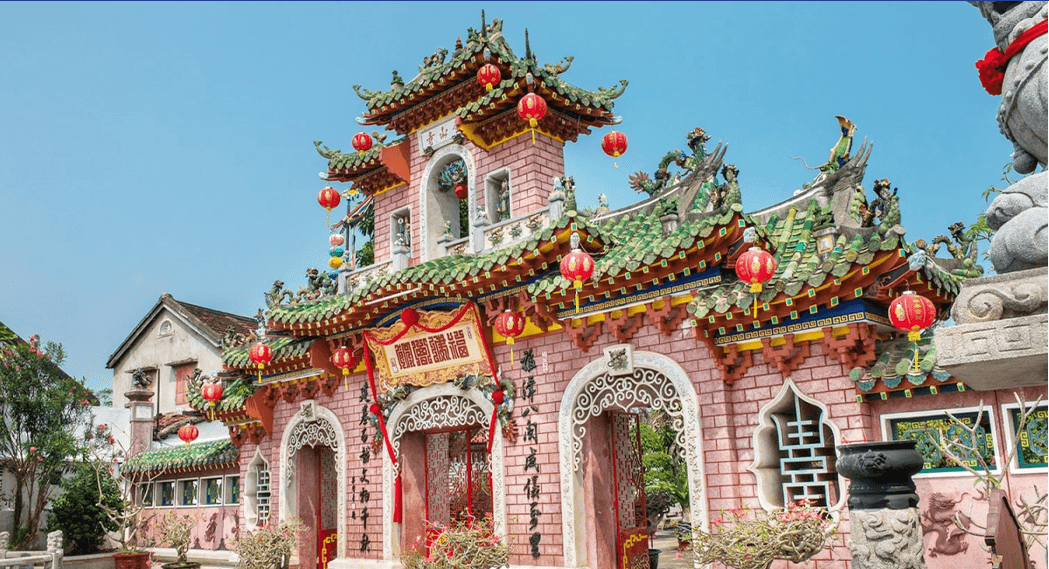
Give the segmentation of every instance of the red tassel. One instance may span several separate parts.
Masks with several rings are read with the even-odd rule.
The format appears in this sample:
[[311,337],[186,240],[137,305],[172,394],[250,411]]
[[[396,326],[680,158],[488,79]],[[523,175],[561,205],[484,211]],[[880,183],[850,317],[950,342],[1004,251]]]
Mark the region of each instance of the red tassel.
[[402,488],[400,475],[399,473],[395,481],[395,486],[394,490],[395,494],[395,499],[393,517],[393,523],[401,523],[403,518]]

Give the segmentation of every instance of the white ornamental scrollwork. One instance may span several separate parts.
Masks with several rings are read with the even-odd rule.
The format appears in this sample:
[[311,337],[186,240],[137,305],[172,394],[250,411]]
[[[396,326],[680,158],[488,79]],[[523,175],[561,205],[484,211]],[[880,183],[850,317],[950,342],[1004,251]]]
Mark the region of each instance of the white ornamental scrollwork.
[[611,408],[628,410],[632,407],[645,406],[665,411],[671,419],[671,426],[675,429],[677,444],[683,448],[690,492],[691,522],[694,528],[705,528],[708,522],[707,504],[702,485],[703,461],[700,444],[703,439],[696,392],[686,372],[675,361],[656,353],[632,350],[633,373],[612,377],[607,356],[608,351],[631,347],[627,345],[615,345],[605,350],[606,354],[588,364],[573,377],[563,394],[558,421],[559,457],[561,492],[561,516],[565,566],[578,567],[587,563],[585,547],[587,535],[575,512],[589,499],[583,491],[579,475],[582,441],[586,433],[585,422]]
[[297,451],[306,446],[328,446],[334,451],[336,462],[340,461],[341,457],[339,453],[337,435],[334,426],[326,420],[311,420],[307,423],[305,418],[293,430],[289,440],[288,455],[289,460],[293,459]]
[[652,369],[635,368],[633,374],[626,376],[612,376],[606,373],[588,382],[572,403],[572,441],[573,469],[578,470],[581,459],[582,442],[586,432],[585,422],[607,410],[616,407],[625,411],[638,405],[665,411],[671,418],[671,427],[676,431],[676,441],[680,448],[685,449],[688,442],[684,434],[684,417],[682,405],[673,382],[666,376]]
[[411,431],[421,431],[441,428],[476,425],[487,425],[491,416],[486,416],[480,408],[467,398],[459,396],[449,396],[445,395],[419,402],[406,410],[406,414],[401,416],[394,427],[391,437],[396,456],[400,456],[399,448],[400,438],[403,433]]

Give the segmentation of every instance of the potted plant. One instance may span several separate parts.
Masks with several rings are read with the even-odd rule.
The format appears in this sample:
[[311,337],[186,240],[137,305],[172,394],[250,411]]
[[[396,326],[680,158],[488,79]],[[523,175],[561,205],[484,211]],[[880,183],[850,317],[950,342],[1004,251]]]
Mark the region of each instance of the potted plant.
[[509,567],[509,558],[513,547],[503,543],[494,535],[494,524],[489,516],[480,521],[460,522],[450,528],[427,520],[427,535],[435,536],[427,550],[420,551],[420,544],[402,554],[401,561],[404,569],[458,569],[464,567],[474,567],[478,569],[491,569]]
[[201,563],[188,561],[187,554],[191,538],[191,531],[196,523],[188,516],[179,516],[171,511],[162,518],[155,528],[155,535],[159,536],[160,543],[167,545],[175,549],[177,558],[175,562],[161,565],[165,569],[196,569],[200,567]]
[[837,529],[836,521],[825,509],[812,506],[802,501],[768,511],[759,510],[752,518],[742,507],[725,513],[711,521],[711,532],[699,530],[693,532],[693,547],[696,565],[706,565],[716,561],[728,567],[739,569],[766,569],[775,560],[780,559],[798,563],[806,561],[824,549]]
[[238,535],[234,543],[234,550],[239,558],[237,565],[238,569],[288,569],[291,557],[299,547],[299,539],[305,528],[298,519],[293,518],[286,520],[282,520],[276,524],[261,528],[253,532],[245,532]]

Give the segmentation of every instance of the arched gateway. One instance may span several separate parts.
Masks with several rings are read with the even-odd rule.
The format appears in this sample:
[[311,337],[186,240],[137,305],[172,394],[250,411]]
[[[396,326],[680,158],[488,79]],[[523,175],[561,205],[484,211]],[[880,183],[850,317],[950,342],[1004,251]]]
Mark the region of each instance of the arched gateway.
[[561,401],[558,424],[562,520],[565,564],[571,568],[588,564],[586,527],[582,513],[586,511],[586,501],[595,497],[586,495],[581,464],[584,438],[589,420],[615,408],[625,411],[641,406],[664,411],[671,417],[679,445],[684,449],[690,493],[691,521],[694,527],[703,527],[707,522],[706,502],[700,477],[703,471],[701,431],[696,393],[685,371],[671,359],[656,353],[633,350],[630,345],[618,345],[604,349],[604,357],[591,362],[576,374],[567,386]]
[[[439,384],[414,391],[391,411],[387,427],[391,441],[400,462],[395,466],[385,450],[381,453],[383,458],[383,559],[391,560],[400,554],[400,538],[394,519],[396,479],[399,471],[404,472],[402,462],[409,458],[400,450],[403,436],[413,433],[477,426],[487,433],[494,406],[481,392],[475,389],[463,390],[451,384]],[[498,432],[492,443],[488,464],[491,480],[492,515],[497,536],[506,534],[505,480],[503,438]]]
[[[300,561],[306,561],[301,566],[307,567],[313,565],[308,560],[321,558],[325,530],[336,529],[337,542],[336,549],[337,557],[345,557],[347,528],[346,515],[346,445],[344,430],[335,413],[311,400],[301,402],[300,411],[295,414],[283,432],[280,449],[280,489],[279,518],[300,517],[310,530],[300,551]],[[331,521],[335,521],[335,528],[327,527]],[[332,500],[331,494],[335,494],[338,500]]]

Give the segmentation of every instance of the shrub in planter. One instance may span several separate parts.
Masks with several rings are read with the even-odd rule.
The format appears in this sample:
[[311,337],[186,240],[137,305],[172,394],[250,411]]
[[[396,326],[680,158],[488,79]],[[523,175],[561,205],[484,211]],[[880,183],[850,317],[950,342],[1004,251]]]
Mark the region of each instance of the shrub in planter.
[[119,529],[118,524],[107,516],[105,511],[98,503],[117,511],[123,511],[120,489],[112,476],[99,476],[97,470],[87,463],[81,463],[76,466],[72,476],[63,480],[60,485],[62,494],[51,503],[53,513],[48,522],[47,531],[62,530],[70,547],[70,555],[79,555],[96,553],[103,543],[106,533]]
[[194,520],[187,516],[181,516],[171,512],[162,517],[156,528],[160,543],[168,545],[176,550],[177,558],[175,562],[162,565],[166,569],[188,569],[201,566],[199,562],[190,563],[187,558],[187,554],[191,538],[191,530],[196,525]]
[[300,537],[305,528],[299,520],[292,518],[257,530],[253,532],[245,532],[238,535],[234,543],[234,550],[239,555],[238,569],[287,569],[291,557],[299,546]]

